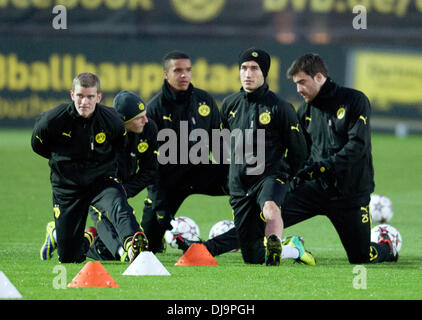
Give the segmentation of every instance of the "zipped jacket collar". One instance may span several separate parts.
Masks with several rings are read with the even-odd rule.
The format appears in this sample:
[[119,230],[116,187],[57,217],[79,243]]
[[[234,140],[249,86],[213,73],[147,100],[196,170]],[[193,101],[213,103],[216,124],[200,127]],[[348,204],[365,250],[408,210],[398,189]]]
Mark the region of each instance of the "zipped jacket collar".
[[168,101],[181,102],[188,101],[189,99],[192,94],[193,88],[193,86],[190,82],[188,89],[185,91],[181,91],[177,92],[173,91],[167,81],[168,80],[164,80],[164,83],[162,89],[163,94],[164,98],[168,100]]
[[322,110],[326,109],[326,108],[332,104],[332,100],[334,96],[335,97],[338,86],[337,85],[330,77],[327,77],[326,81],[320,89],[319,93],[317,95],[314,99],[314,100],[310,102],[313,106]]
[[82,117],[78,112],[77,113],[76,107],[74,104],[74,102],[70,102],[67,108],[67,112],[76,120],[82,123],[90,123],[95,116],[97,109],[98,104],[97,103],[94,112],[91,117],[87,118]]
[[269,88],[267,83],[265,81],[264,84],[260,87],[253,91],[254,92],[249,93],[244,90],[243,87],[240,89],[246,99],[251,102],[255,102],[257,101],[269,91]]

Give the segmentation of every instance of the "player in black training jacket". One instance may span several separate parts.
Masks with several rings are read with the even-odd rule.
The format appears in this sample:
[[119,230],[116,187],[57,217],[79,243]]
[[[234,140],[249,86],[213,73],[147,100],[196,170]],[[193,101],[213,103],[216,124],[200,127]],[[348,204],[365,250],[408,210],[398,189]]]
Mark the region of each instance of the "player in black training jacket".
[[[284,208],[283,202],[288,188],[288,180],[290,175],[295,173],[303,164],[306,157],[306,142],[295,111],[292,105],[283,100],[270,90],[265,80],[270,67],[270,56],[264,51],[253,47],[241,53],[239,57],[240,76],[242,87],[240,91],[224,99],[221,110],[223,128],[229,129],[232,134],[231,145],[231,158],[229,179],[230,203],[233,209],[235,226],[238,236],[243,259],[245,263],[261,264],[265,261],[267,265],[279,265],[282,253],[282,242],[283,222],[281,212]],[[290,167],[289,171],[281,164],[287,150],[287,155],[285,159]],[[266,250],[263,242],[264,234],[267,240]]]
[[[171,222],[183,201],[191,194],[203,194],[215,196],[228,195],[227,186],[228,165],[214,164],[210,161],[210,151],[212,147],[212,130],[220,130],[220,116],[218,108],[212,96],[200,89],[194,87],[190,81],[192,73],[190,57],[185,53],[178,51],[174,51],[167,54],[163,60],[164,75],[165,79],[161,91],[154,96],[147,104],[147,116],[157,124],[159,132],[159,171],[158,178],[155,184],[148,187],[148,198],[145,203],[142,221],[142,226],[149,240],[149,247],[151,251],[156,252],[163,250],[163,238],[165,231],[172,229]],[[188,136],[196,129],[202,130],[209,138],[208,151],[199,150],[205,162],[193,163],[191,158],[194,146],[199,142],[190,140]],[[176,151],[177,155],[173,161],[162,161],[167,154]],[[174,133],[175,140],[168,139],[164,136],[160,138],[160,133]]]
[[372,161],[370,119],[371,110],[369,100],[362,92],[337,85],[328,75],[328,71],[322,59],[317,54],[307,54],[294,61],[287,74],[297,86],[297,91],[304,98],[304,103],[297,111],[307,139],[309,151],[309,157],[304,168],[297,173],[297,188],[286,197],[286,207],[285,224],[291,225],[320,214],[327,216],[336,228],[346,252],[350,263],[361,263],[391,261],[397,261],[398,255],[387,234],[383,234],[379,243],[370,243],[371,218],[369,210],[370,195],[374,190],[374,170]]
[[33,150],[49,160],[51,171],[50,179],[53,191],[54,222],[48,224],[46,239],[41,252],[41,259],[50,260],[52,251],[57,247],[60,262],[83,262],[89,248],[93,241],[93,234],[83,231],[90,206],[102,214],[106,212],[109,219],[118,233],[120,242],[127,252],[132,261],[145,246],[145,239],[133,214],[133,210],[129,205],[122,185],[117,178],[117,153],[123,150],[126,143],[126,132],[123,122],[114,110],[101,104],[100,82],[96,74],[82,73],[75,78],[70,93],[73,102],[62,104],[40,115],[35,123],[31,141]]
[[[124,121],[127,132],[128,142],[124,150],[118,153],[118,176],[121,180],[128,198],[132,198],[149,185],[154,183],[157,176],[158,170],[157,152],[158,148],[157,139],[157,127],[153,120],[147,118],[146,113],[146,107],[142,99],[135,93],[128,91],[121,91],[114,97],[113,107],[118,113]],[[118,240],[118,234],[109,220],[91,207],[89,212],[97,230],[99,235],[95,240],[93,245],[88,252],[88,257],[98,260],[120,260],[124,261],[128,259],[126,252]]]

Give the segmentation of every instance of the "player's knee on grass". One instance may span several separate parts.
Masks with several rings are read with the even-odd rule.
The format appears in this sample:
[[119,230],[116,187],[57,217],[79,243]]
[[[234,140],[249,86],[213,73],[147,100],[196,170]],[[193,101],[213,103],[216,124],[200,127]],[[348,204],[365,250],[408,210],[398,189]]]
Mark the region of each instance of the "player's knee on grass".
[[356,246],[352,248],[346,248],[347,257],[350,264],[361,264],[370,263],[370,249],[369,244],[368,246],[362,247]]
[[348,257],[348,260],[350,264],[365,264],[370,262],[369,259],[369,257]]
[[89,248],[89,244],[85,249],[85,244],[81,247],[72,246],[68,245],[67,247],[58,245],[58,258],[61,263],[80,263],[84,262],[86,258],[86,254]]
[[262,239],[257,239],[253,241],[248,241],[245,243],[241,244],[241,252],[243,259],[246,264],[261,264],[265,262],[265,248],[263,243],[263,239],[261,238]]

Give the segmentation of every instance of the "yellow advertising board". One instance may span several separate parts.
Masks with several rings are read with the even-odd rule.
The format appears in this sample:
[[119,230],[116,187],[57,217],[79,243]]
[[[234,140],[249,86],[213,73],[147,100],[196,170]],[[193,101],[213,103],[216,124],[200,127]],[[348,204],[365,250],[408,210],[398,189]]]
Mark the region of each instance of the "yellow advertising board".
[[[158,62],[144,61],[125,61],[97,55],[94,61],[82,53],[51,53],[42,59],[34,61],[26,54],[19,54],[15,53],[3,54],[0,50],[0,118],[19,119],[32,119],[42,112],[47,110],[69,98],[68,93],[71,88],[73,77],[82,72],[91,72],[97,74],[101,80],[101,87],[103,94],[103,103],[109,106],[113,104],[114,95],[121,90],[128,90],[136,92],[147,102],[153,94],[160,90],[164,80],[162,64]],[[218,96],[226,96],[240,89],[239,67],[237,63],[227,63],[223,61],[211,62],[207,57],[200,57],[192,61],[193,74],[192,81],[193,85],[207,91],[215,97],[219,104]],[[271,90],[278,92],[280,76],[280,58],[274,55],[271,59],[271,67],[267,80]],[[64,95],[62,99],[58,97]]]
[[418,54],[370,51],[362,50],[354,53],[354,79],[352,85],[355,88],[365,93],[376,108],[382,110],[389,110],[395,105],[413,105],[416,107],[422,105],[422,54]]

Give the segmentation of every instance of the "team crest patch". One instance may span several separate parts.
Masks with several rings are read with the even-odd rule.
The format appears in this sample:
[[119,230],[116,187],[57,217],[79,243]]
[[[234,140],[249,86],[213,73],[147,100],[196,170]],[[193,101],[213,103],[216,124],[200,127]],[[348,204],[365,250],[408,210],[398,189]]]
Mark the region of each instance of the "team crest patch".
[[141,111],[145,110],[145,107],[143,103],[141,102],[140,101],[138,106]]
[[95,141],[99,144],[105,143],[104,142],[106,139],[106,134],[103,132],[98,133],[95,137]]
[[271,119],[270,113],[268,111],[266,112],[261,113],[259,117],[259,121],[262,125],[266,125],[270,123]]
[[337,118],[339,119],[343,119],[345,115],[346,112],[345,109],[346,108],[340,107],[337,112]]
[[202,105],[200,105],[198,109],[198,113],[202,116],[205,117],[209,115],[210,113],[210,107],[208,105],[204,104]]
[[257,56],[258,58],[258,53],[254,51],[254,52],[251,53],[252,56],[256,58]]
[[147,142],[143,141],[144,142],[140,142],[138,145],[138,150],[140,153],[144,153],[148,148],[149,146]]

